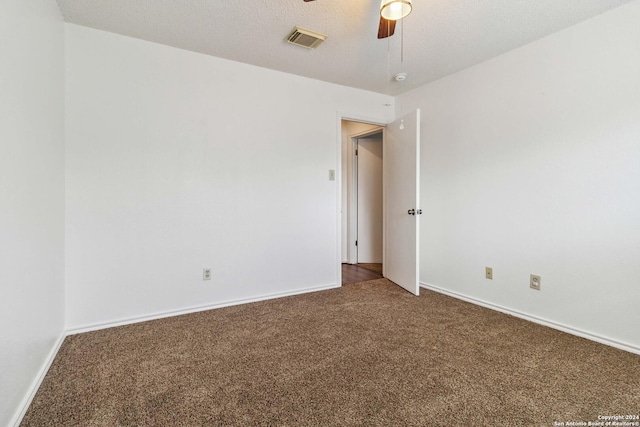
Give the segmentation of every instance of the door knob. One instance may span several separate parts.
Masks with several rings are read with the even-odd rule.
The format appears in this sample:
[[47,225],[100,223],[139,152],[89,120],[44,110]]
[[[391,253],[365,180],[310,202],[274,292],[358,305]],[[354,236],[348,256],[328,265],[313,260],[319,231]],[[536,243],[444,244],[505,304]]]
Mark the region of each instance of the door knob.
[[415,209],[409,209],[408,212],[409,215],[415,215],[416,213]]

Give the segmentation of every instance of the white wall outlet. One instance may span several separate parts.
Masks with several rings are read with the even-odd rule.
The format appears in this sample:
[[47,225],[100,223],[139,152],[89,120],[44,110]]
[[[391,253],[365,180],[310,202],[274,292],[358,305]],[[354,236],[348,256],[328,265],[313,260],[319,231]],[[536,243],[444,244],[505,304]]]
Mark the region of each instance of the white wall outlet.
[[485,270],[485,275],[486,279],[492,280],[493,278],[493,272],[492,267],[486,267]]
[[207,268],[203,269],[203,280],[211,280],[212,270],[211,268]]
[[540,290],[541,288],[541,277],[537,275],[530,274],[530,288],[537,290]]
[[330,171],[329,169],[329,179],[330,181],[334,181],[335,179],[335,170],[331,169]]

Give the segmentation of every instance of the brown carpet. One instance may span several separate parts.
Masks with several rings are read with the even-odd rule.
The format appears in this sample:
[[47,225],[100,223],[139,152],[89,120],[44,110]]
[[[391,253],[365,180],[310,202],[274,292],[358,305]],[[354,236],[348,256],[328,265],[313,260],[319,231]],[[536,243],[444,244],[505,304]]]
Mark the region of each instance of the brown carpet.
[[241,426],[268,425],[291,426],[552,426],[555,421],[595,421],[599,415],[634,414],[640,413],[640,357],[432,292],[423,290],[421,297],[414,297],[382,278],[331,290],[209,311],[70,336],[65,341],[23,421],[22,426],[192,426],[225,425]]

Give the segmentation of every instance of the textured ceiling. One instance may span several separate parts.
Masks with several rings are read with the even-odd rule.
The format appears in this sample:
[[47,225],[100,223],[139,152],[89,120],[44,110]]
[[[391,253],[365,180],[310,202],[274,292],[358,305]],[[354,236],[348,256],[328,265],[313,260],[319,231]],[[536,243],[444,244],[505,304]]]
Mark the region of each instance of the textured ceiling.
[[[379,0],[319,0],[307,3],[298,0],[57,0],[66,21],[77,24],[202,53],[348,86],[395,95],[481,62],[631,1],[627,0],[413,0],[413,12],[397,27],[394,37],[381,40],[376,39],[379,14]],[[314,51],[289,44],[284,40],[295,24],[328,35],[328,39]],[[392,80],[392,74],[405,71],[409,76],[405,82],[399,83]],[[405,55],[401,64],[401,44]]]

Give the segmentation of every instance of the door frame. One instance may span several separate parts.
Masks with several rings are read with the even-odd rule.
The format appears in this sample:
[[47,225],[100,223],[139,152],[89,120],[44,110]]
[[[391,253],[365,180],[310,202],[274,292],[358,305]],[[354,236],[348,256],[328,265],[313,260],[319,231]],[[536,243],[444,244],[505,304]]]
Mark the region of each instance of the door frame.
[[[348,151],[350,158],[347,160],[351,166],[351,172],[348,178],[351,185],[348,185],[347,204],[347,259],[349,264],[356,264],[358,259],[358,250],[356,243],[358,236],[358,157],[355,152],[358,148],[358,140],[366,138],[370,136],[382,134],[382,148],[384,153],[384,127],[379,126],[371,129],[353,134],[348,136],[348,141],[351,143]],[[384,210],[383,212],[383,227],[382,231],[383,239],[383,269],[384,267],[385,252],[384,247],[385,231]],[[382,187],[383,199],[383,207],[384,205],[384,173],[383,176],[383,183]]]
[[[374,119],[351,114],[338,112],[336,115],[336,178],[336,249],[336,275],[337,281],[336,286],[342,286],[342,210],[347,208],[342,203],[342,184],[344,178],[342,172],[343,162],[349,161],[349,159],[343,159],[342,152],[343,147],[342,120],[374,125],[382,129],[383,147],[383,161],[384,163],[385,137],[385,131],[386,123],[382,121],[378,118]],[[384,261],[386,254],[384,239],[385,230],[383,229],[383,270],[384,268]],[[383,204],[385,195],[385,180],[383,175]],[[347,150],[347,156],[354,154],[351,150]],[[347,141],[351,146],[351,139],[347,135]],[[384,228],[384,217],[383,219],[383,226]]]

